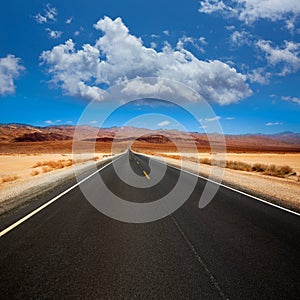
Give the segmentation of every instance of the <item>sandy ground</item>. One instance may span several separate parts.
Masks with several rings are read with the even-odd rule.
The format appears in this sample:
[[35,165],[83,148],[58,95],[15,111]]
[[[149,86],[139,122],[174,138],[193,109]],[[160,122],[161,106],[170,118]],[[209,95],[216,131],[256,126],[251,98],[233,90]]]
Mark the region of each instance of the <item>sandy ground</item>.
[[[73,158],[71,154],[37,154],[35,155],[0,155],[0,215],[6,211],[10,210],[17,206],[26,198],[31,194],[33,195],[49,189],[58,182],[67,178],[74,176],[74,165],[60,169],[56,169],[49,172],[43,173],[42,167],[34,167],[36,163],[40,162],[41,163],[49,161],[57,161],[62,160],[66,161]],[[92,158],[97,156],[97,162],[99,162],[109,158],[107,153],[97,153],[95,154],[86,154],[77,158],[85,161],[76,164],[76,169],[80,171],[85,169],[96,162]],[[10,176],[19,176],[16,180],[5,182],[3,182],[3,178],[6,178]],[[39,171],[38,175],[33,176],[32,171]]]
[[[38,163],[43,163],[49,161],[57,162],[61,160],[66,161],[73,159],[72,154],[35,154],[31,155],[22,154],[18,155],[0,155],[0,190],[6,186],[12,186],[24,181],[28,181],[29,177],[34,177],[39,178],[43,173],[43,167],[33,167]],[[102,158],[106,153],[97,153],[95,154],[85,154],[75,158],[77,159],[88,160],[88,159],[92,160],[94,156],[98,160]],[[2,182],[1,178],[2,179],[9,176],[16,176],[20,177],[17,180],[5,182]],[[33,171],[37,171],[40,173],[37,175],[32,175]]]
[[[222,158],[232,161],[238,161],[247,163],[251,164],[260,163],[269,165],[274,164],[280,166],[287,165],[291,167],[296,171],[299,176],[300,174],[300,153],[288,153],[284,154],[272,153],[225,153],[227,154],[222,154]],[[200,158],[207,158],[212,159],[213,155],[209,153],[199,153],[198,156]],[[185,157],[196,157],[195,153],[183,153],[182,155]],[[175,151],[174,153],[170,152],[162,152],[162,154],[169,155],[179,155]]]
[[[253,172],[238,171],[229,169],[224,169],[224,175],[218,167],[214,167],[214,171],[212,175],[212,167],[208,165],[204,164],[197,165],[196,163],[185,161],[183,163],[183,168],[194,173],[199,173],[200,175],[214,179],[227,185],[246,192],[252,195],[260,197],[266,200],[298,212],[300,212],[300,183],[293,180],[258,174]],[[269,154],[233,154],[227,156],[226,160],[239,160],[251,163],[261,162],[266,164],[273,163],[280,165],[288,164],[294,168],[299,170],[300,154],[287,154],[279,155]],[[167,158],[165,157],[161,158],[154,156],[158,159],[164,160],[168,163],[180,167],[182,161],[175,159]],[[199,157],[211,157],[208,153]]]
[[35,168],[32,167],[39,162],[64,160],[72,159],[72,154],[41,154],[31,155],[21,154],[19,155],[0,155],[0,179],[5,176],[14,175],[19,176],[21,180],[28,176],[32,176],[30,174]]

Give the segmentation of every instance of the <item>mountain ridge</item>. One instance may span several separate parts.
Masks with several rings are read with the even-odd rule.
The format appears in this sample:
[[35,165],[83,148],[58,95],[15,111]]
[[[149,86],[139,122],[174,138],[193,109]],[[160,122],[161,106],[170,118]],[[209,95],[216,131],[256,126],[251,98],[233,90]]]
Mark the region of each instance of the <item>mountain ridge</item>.
[[[24,123],[0,123],[0,128],[3,127],[10,126],[35,128],[39,129],[62,128],[73,128],[77,127],[77,125],[67,124],[55,124],[42,126],[38,126]],[[255,133],[244,133],[240,134],[224,133],[225,136],[256,136],[260,135],[267,136],[274,136],[290,134],[300,136],[300,132],[286,131],[281,131],[279,132],[270,134],[266,133],[257,132]],[[170,129],[164,129],[162,128],[154,130],[155,129],[150,129],[143,127],[123,126],[119,127],[117,126],[113,126],[111,127],[103,127],[100,129],[107,130],[112,130],[124,128],[133,128],[139,130],[139,129],[153,131],[172,131],[183,132],[179,130],[174,128]],[[86,124],[82,124],[84,125],[79,125],[79,127],[85,127],[90,128],[99,129],[99,127]],[[201,134],[207,134],[195,131],[191,131],[190,133]]]
[[[191,138],[196,142],[198,147],[209,147],[209,141],[219,134],[208,134],[196,132],[187,133],[174,129],[167,130],[167,129],[152,130],[144,128],[139,128],[126,126],[122,127],[100,128],[88,125],[81,125],[76,133],[76,139],[83,141],[93,141],[111,143],[113,140],[122,142],[132,140],[136,140],[141,143],[160,144],[167,144],[175,141],[183,143]],[[10,123],[8,124],[0,124],[0,144],[11,143],[18,144],[22,143],[71,141],[73,138],[75,130],[77,126],[73,125],[65,125],[35,126],[27,124]],[[290,148],[296,151],[300,151],[300,133],[286,132],[287,131],[274,134],[242,134],[238,135],[226,134],[224,135],[228,149],[249,149],[262,147],[270,149],[285,149]]]

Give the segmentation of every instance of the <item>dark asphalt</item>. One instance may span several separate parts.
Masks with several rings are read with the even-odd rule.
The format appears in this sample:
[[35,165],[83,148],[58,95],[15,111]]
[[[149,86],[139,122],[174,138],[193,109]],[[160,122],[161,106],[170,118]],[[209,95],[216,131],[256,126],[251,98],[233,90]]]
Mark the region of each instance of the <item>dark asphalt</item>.
[[[225,188],[221,187],[212,202],[202,210],[198,208],[199,198],[207,181],[199,178],[195,189],[186,203],[172,215],[158,221],[144,224],[130,224],[114,220],[98,212],[84,197],[80,189],[76,188],[19,226],[0,238],[0,299],[62,299],[66,298],[89,299],[281,299],[299,299],[300,291],[300,226],[299,217]],[[179,170],[168,167],[164,178],[156,185],[150,188],[134,188],[122,182],[116,174],[114,168],[110,165],[100,172],[105,183],[115,194],[133,202],[148,202],[153,201],[166,194],[175,186],[179,176]],[[131,154],[120,157],[118,164],[126,169],[130,165],[134,172],[147,182],[143,170],[152,176],[147,157]],[[109,196],[102,193],[95,176],[83,183],[99,196],[99,200]],[[186,180],[193,175],[186,174]],[[159,167],[160,163],[156,163],[154,167]]]

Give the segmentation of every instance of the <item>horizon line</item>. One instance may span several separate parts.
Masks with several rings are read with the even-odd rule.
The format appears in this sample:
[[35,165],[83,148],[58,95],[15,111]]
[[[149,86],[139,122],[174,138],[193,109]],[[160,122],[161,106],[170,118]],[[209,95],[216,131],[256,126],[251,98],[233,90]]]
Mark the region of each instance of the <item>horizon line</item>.
[[[43,126],[44,125],[34,125],[27,123],[20,123],[16,122],[2,123],[0,121],[0,126],[14,125],[25,126],[30,126],[36,128],[60,127],[68,127],[85,126],[93,128],[102,129],[122,128],[126,128],[145,129],[151,131],[151,130],[156,131],[172,131],[185,132],[175,128],[171,128],[167,129],[165,128],[153,129],[144,127],[130,126],[120,126],[102,127],[96,126],[92,124],[81,124],[79,125],[62,123],[58,124],[47,124]],[[224,132],[221,134],[228,135],[238,136],[245,135],[273,135],[286,134],[288,133],[298,135],[296,134],[300,134],[300,132],[288,131],[279,131],[281,132],[271,133],[265,133],[261,132],[249,133],[251,132],[245,133],[224,133]],[[194,131],[185,131],[190,133],[207,134],[219,134],[221,133],[214,132],[210,132],[202,131],[204,132]]]

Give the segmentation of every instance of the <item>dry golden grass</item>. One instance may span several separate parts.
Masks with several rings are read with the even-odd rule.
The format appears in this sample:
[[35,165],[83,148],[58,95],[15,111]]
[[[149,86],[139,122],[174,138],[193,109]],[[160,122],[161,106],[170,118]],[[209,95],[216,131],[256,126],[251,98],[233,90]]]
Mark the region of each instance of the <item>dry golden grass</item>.
[[14,194],[10,194],[15,187],[17,191],[31,185],[39,184],[39,182],[44,182],[50,178],[55,178],[62,177],[66,174],[73,174],[74,172],[71,166],[78,162],[78,168],[84,168],[88,166],[84,164],[81,167],[80,163],[84,163],[90,161],[99,161],[107,152],[99,152],[95,153],[83,153],[78,161],[74,162],[72,153],[49,154],[49,153],[38,154],[34,153],[26,154],[22,154],[0,155],[0,202],[10,195],[9,197],[14,197]]
[[295,173],[291,167],[287,166],[281,166],[271,165],[265,170],[264,174],[273,176],[284,177],[290,174],[291,174]]
[[[225,167],[229,169],[250,172],[254,172],[261,173],[265,175],[280,177],[286,177],[290,175],[295,175],[296,173],[291,167],[287,165],[283,166],[278,166],[274,164],[269,165],[258,163],[252,164],[239,161],[220,161],[207,158],[202,158],[198,160],[197,158],[193,157],[183,157],[182,159],[203,164],[208,164],[206,165]],[[163,157],[170,158],[180,160],[182,156],[178,155],[159,154]],[[298,176],[298,182],[300,179]]]
[[282,166],[278,166],[274,164],[268,165],[259,163],[255,163],[257,164],[252,165],[252,171],[259,172],[268,175],[280,177],[284,177],[288,175],[295,174],[295,172],[290,166],[286,165]]
[[45,173],[53,171],[54,169],[47,166],[43,166],[45,167],[42,167],[42,172]]
[[[80,159],[72,160],[73,164],[80,163],[82,163],[90,161],[95,161],[99,160],[99,158],[97,155],[96,157]],[[105,157],[105,156],[106,155],[102,156]],[[109,156],[108,154],[107,156]]]
[[20,178],[18,177],[20,176],[14,175],[8,175],[10,176],[5,176],[1,178],[1,183],[10,182],[14,181]]
[[40,172],[38,170],[34,170],[31,172],[31,176],[37,176]]
[[[53,171],[53,170],[62,169],[66,167],[69,167],[73,165],[78,163],[82,163],[94,160],[95,161],[99,160],[101,158],[98,156],[95,157],[82,159],[72,160],[74,159],[60,160],[54,161],[54,160],[39,162],[35,163],[33,166],[33,168],[37,168],[42,167],[42,173],[45,173]],[[30,175],[35,176],[39,174],[39,171],[32,171]]]
[[253,163],[252,169],[253,171],[260,172],[265,172],[268,167],[268,165],[260,163],[255,163],[254,165]]
[[204,164],[211,165],[212,160],[208,158],[201,158],[200,161],[200,163]]
[[69,159],[67,160],[61,160],[55,161],[51,160],[51,161],[38,162],[32,167],[35,168],[45,166],[46,166],[52,169],[61,169],[65,167],[68,167],[73,165],[73,160]]
[[226,168],[232,169],[235,170],[247,171],[248,172],[252,171],[252,165],[250,165],[250,164],[238,161],[226,161]]

